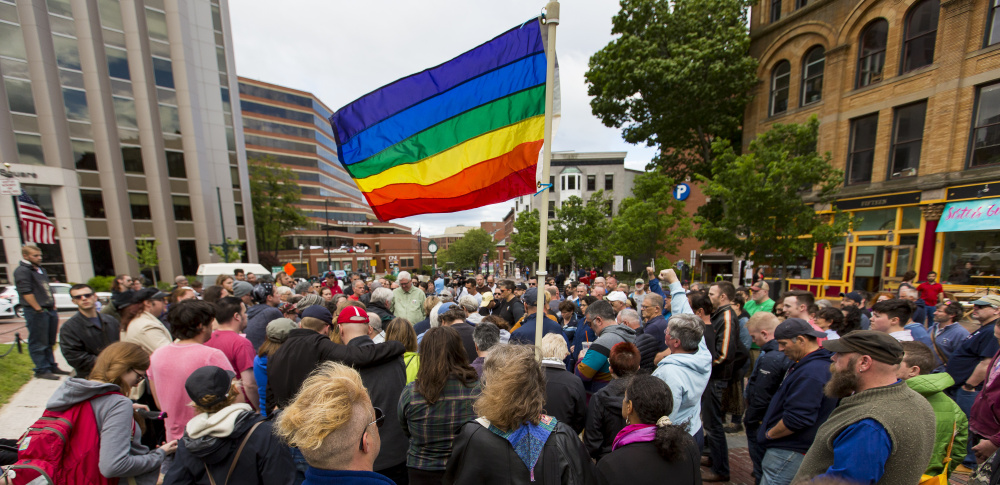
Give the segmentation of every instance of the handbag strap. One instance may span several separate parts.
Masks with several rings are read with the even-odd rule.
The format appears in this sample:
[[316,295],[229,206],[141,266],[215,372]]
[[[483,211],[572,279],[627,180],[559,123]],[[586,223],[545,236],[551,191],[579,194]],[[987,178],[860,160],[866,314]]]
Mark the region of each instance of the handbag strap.
[[954,442],[956,438],[957,434],[957,421],[953,423],[953,430],[951,438],[947,447],[946,452],[944,456],[943,463],[945,467],[945,472],[947,472],[947,468],[948,464],[951,460],[951,454]]
[[939,335],[940,329],[936,328],[934,332],[932,333],[931,338],[932,343],[935,350],[939,358],[940,358],[944,365],[947,365],[948,361],[948,357],[944,354],[938,345],[935,338]]
[[[245,435],[235,455],[227,474],[224,485],[228,485],[228,482],[233,472],[245,446],[250,437],[256,429],[263,421],[257,421]],[[203,463],[204,466],[211,485],[217,485],[210,471],[205,463]]]

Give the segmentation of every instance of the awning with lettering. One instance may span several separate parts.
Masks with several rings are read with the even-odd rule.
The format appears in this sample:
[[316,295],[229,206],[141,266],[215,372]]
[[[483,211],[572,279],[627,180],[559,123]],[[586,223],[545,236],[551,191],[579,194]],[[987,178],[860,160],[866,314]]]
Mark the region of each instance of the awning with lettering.
[[995,230],[1000,229],[1000,198],[987,199],[953,202],[947,203],[937,227],[936,232],[953,232]]

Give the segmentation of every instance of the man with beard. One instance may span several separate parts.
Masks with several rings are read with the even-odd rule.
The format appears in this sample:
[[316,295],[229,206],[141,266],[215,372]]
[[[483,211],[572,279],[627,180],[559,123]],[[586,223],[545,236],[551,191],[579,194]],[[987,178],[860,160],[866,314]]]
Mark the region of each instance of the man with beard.
[[834,353],[830,379],[823,390],[827,396],[841,399],[840,403],[817,432],[815,440],[805,456],[793,483],[823,478],[841,481],[893,485],[918,483],[925,464],[929,462],[935,441],[935,416],[929,402],[896,377],[904,352],[902,346],[896,339],[885,333],[861,330],[850,333],[839,339],[824,341],[824,347]]

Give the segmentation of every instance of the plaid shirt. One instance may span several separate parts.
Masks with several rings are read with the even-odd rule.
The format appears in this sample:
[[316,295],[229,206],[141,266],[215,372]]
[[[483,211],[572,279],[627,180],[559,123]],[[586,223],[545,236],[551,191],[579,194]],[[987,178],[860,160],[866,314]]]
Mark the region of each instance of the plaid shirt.
[[463,424],[477,417],[473,409],[473,405],[480,391],[478,383],[472,387],[467,387],[453,377],[448,379],[436,402],[431,405],[415,388],[416,381],[407,384],[400,396],[398,407],[398,416],[403,432],[411,439],[407,457],[407,467],[430,471],[445,470],[447,460],[451,454],[453,439]]

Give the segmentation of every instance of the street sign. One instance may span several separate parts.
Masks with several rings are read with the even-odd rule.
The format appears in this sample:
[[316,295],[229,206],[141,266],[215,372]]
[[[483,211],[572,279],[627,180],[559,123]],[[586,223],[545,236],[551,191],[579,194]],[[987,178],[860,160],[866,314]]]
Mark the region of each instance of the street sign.
[[431,254],[435,254],[438,250],[438,246],[436,242],[432,240],[428,242],[428,250]]
[[680,183],[674,187],[673,191],[673,195],[676,200],[683,201],[689,197],[690,193],[690,186],[686,183]]
[[370,262],[370,266],[374,268],[375,267],[377,266],[377,260],[375,259],[371,259]]
[[285,272],[288,276],[292,276],[295,272],[296,270],[295,266],[291,263],[286,263],[283,268]]
[[21,186],[19,180],[14,178],[0,178],[0,195],[12,195],[19,196],[22,192]]

